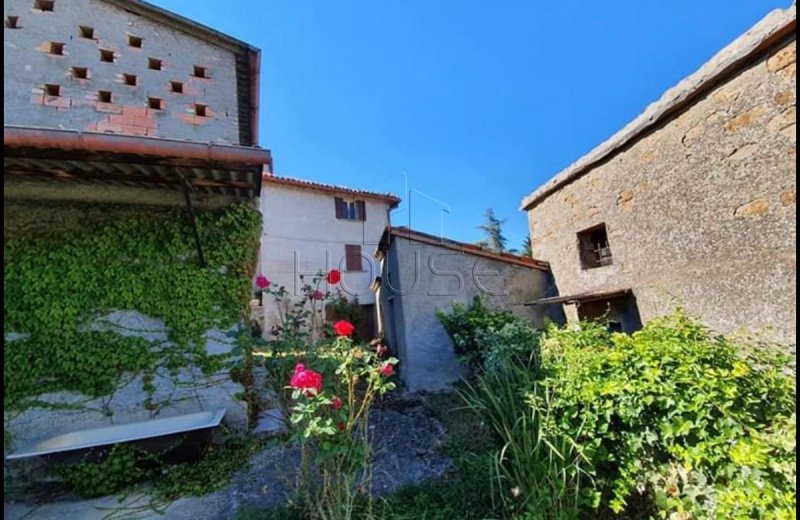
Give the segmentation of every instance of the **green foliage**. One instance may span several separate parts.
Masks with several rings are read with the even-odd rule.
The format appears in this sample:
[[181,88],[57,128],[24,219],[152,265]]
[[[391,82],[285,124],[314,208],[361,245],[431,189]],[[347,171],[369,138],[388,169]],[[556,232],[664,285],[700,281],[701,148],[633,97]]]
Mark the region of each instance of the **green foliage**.
[[[171,218],[112,218],[100,225],[92,224],[75,231],[55,236],[8,239],[4,245],[4,332],[28,333],[28,338],[4,343],[4,403],[7,408],[24,409],[29,398],[47,392],[71,390],[95,397],[111,394],[124,373],[153,373],[160,365],[173,371],[192,362],[208,372],[221,368],[222,360],[206,354],[201,340],[203,332],[212,327],[228,327],[246,315],[261,224],[259,212],[245,205],[234,205],[220,212],[206,212],[197,217],[208,267],[199,267],[192,232],[186,218],[176,210]],[[163,320],[169,329],[169,344],[155,344],[136,337],[89,329],[91,322],[114,309],[130,309]]]
[[56,470],[67,486],[85,498],[97,497],[112,494],[153,475],[154,471],[150,462],[153,458],[128,444],[115,444],[107,455],[101,462],[96,463],[87,461],[66,465],[57,466]]
[[229,437],[224,444],[217,446],[211,445],[200,459],[176,465],[162,466],[160,474],[154,481],[155,497],[172,501],[182,496],[201,496],[221,489],[228,485],[235,473],[248,465],[250,457],[265,447],[265,441],[238,437]]
[[492,312],[487,309],[480,297],[476,296],[468,308],[458,302],[452,303],[452,311],[448,314],[438,309],[436,315],[454,342],[456,354],[473,368],[478,368],[483,366],[487,352],[488,346],[481,343],[481,338],[485,338],[487,333],[492,333],[517,320],[510,312]]
[[200,459],[180,464],[166,464],[160,455],[144,451],[129,444],[115,444],[103,459],[98,462],[85,461],[69,464],[63,464],[56,467],[57,474],[62,478],[66,486],[85,498],[104,496],[121,491],[142,480],[152,480],[154,498],[161,500],[174,500],[182,496],[200,496],[219,490],[229,484],[234,473],[246,466],[250,457],[265,446],[264,441],[256,441],[239,437],[228,437],[223,445],[209,446]]
[[532,244],[530,236],[531,235],[527,235],[524,240],[521,252],[519,253],[521,256],[532,257]]
[[478,243],[493,251],[498,252],[505,252],[506,248],[507,240],[502,232],[502,226],[505,222],[505,219],[501,220],[496,217],[492,208],[487,208],[485,215],[485,223],[479,227],[485,234],[485,238]]
[[576,518],[583,503],[582,482],[590,478],[587,472],[588,462],[565,436],[544,438],[540,428],[541,416],[527,404],[526,396],[536,388],[537,373],[534,367],[518,363],[514,357],[506,357],[502,363],[476,376],[474,383],[467,383],[460,394],[469,407],[479,414],[492,430],[499,445],[492,458],[490,484],[494,496],[508,514],[533,519],[559,519]]
[[545,375],[527,397],[531,410],[538,414],[542,438],[551,443],[567,438],[578,452],[590,462],[592,481],[583,480],[586,505],[603,505],[621,513],[644,492],[653,499],[663,517],[675,513],[683,517],[716,518],[794,517],[795,469],[794,423],[796,386],[793,377],[785,374],[787,358],[772,354],[764,345],[748,346],[715,335],[681,313],[654,321],[633,335],[610,334],[599,325],[585,324],[579,329],[550,329],[542,346]]

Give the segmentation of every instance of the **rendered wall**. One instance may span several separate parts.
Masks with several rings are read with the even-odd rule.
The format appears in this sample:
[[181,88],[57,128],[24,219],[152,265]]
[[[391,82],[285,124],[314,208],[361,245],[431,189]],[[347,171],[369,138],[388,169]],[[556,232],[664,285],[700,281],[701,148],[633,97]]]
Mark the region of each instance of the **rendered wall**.
[[419,243],[397,236],[388,248],[380,292],[381,311],[386,321],[387,340],[400,360],[398,370],[405,385],[410,391],[425,390],[434,391],[447,389],[464,374],[464,368],[457,359],[452,341],[435,314],[437,310],[450,311],[454,302],[468,304],[479,295],[490,309],[511,311],[516,315],[529,319],[534,326],[542,327],[547,319],[563,323],[563,316],[558,308],[522,306],[527,302],[554,294],[550,272],[466,254],[433,245]]

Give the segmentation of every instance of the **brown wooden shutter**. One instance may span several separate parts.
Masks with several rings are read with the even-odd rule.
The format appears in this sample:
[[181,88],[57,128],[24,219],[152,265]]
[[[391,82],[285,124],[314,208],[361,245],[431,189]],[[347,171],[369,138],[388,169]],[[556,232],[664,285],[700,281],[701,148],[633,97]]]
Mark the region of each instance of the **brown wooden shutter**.
[[358,200],[360,201],[356,201],[358,220],[365,221],[366,219],[366,211],[365,202],[362,200]]
[[346,271],[354,271],[358,272],[362,271],[362,266],[361,245],[350,245],[345,245],[346,263]]
[[337,197],[335,200],[335,210],[336,218],[341,219],[346,217],[346,204],[342,198]]

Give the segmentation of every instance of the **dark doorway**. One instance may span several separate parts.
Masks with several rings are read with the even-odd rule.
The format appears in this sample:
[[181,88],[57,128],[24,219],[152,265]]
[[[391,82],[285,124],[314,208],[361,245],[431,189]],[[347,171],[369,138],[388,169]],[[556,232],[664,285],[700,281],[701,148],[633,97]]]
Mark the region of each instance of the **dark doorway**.
[[606,324],[610,331],[617,332],[632,333],[641,328],[642,324],[635,296],[631,293],[625,295],[606,299],[579,302],[577,310],[579,319],[584,320],[598,321]]

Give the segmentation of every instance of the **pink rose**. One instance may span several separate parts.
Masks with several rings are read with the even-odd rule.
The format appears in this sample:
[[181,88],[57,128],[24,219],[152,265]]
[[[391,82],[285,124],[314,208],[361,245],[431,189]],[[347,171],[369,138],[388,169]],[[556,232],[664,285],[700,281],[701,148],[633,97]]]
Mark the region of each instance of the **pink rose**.
[[342,408],[343,404],[342,400],[337,396],[334,396],[332,399],[331,405],[334,410],[338,410]]
[[392,365],[388,363],[386,363],[380,368],[380,372],[382,376],[388,377],[392,376],[394,373],[394,369]]
[[310,296],[312,300],[322,300],[324,297],[324,293],[318,290],[316,290]]
[[255,282],[256,286],[260,289],[264,289],[268,288],[271,283],[264,275],[258,275],[255,280]]
[[290,386],[303,390],[306,397],[312,397],[318,394],[322,389],[322,376],[318,373],[312,370],[308,369],[307,370],[303,364],[297,364],[290,380]]

